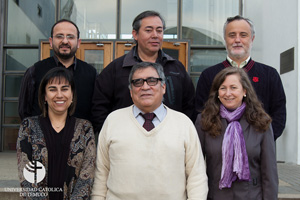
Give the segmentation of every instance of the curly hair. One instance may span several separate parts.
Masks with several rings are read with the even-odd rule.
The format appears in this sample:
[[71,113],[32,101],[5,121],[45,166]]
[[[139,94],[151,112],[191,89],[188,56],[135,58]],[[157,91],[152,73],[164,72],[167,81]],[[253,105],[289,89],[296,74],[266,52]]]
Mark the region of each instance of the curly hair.
[[262,104],[258,99],[253,87],[245,71],[242,69],[234,67],[228,67],[218,73],[214,79],[212,85],[210,92],[209,97],[201,114],[201,120],[202,130],[208,133],[213,136],[217,136],[221,134],[222,126],[220,112],[220,106],[221,102],[218,98],[218,92],[220,87],[225,80],[228,75],[235,75],[239,76],[240,82],[243,88],[246,92],[247,96],[242,99],[246,104],[246,108],[243,116],[245,116],[248,123],[256,128],[259,132],[264,132],[268,129],[271,122],[271,118],[264,110]]

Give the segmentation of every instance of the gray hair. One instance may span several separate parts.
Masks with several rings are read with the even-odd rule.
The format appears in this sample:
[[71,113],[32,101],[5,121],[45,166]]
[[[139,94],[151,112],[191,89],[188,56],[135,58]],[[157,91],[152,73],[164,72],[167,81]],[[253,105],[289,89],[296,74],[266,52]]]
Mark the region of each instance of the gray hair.
[[236,20],[245,20],[250,26],[251,30],[251,34],[252,40],[255,35],[255,30],[253,22],[250,19],[246,18],[245,18],[239,15],[237,15],[233,17],[228,17],[225,23],[224,22],[223,31],[223,35],[225,40],[226,32],[227,25],[231,22],[232,22]]
[[132,68],[129,75],[129,86],[128,86],[131,91],[132,89],[131,83],[132,79],[132,78],[134,74],[137,70],[144,69],[150,67],[156,70],[157,73],[159,77],[160,78],[162,79],[161,84],[162,87],[165,83],[165,81],[166,79],[164,74],[162,65],[158,64],[160,63],[145,62],[141,62],[136,64],[132,67]]

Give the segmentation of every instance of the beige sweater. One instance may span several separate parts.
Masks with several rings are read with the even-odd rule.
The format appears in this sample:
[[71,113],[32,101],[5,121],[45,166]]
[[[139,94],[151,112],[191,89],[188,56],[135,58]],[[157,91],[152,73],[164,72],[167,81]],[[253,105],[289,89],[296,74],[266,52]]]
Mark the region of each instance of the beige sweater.
[[122,200],[203,200],[207,198],[208,186],[205,166],[201,148],[196,130],[190,119],[183,114],[167,108],[167,114],[165,118],[159,125],[148,133],[137,121],[133,115],[132,106],[112,112],[109,116],[108,116],[100,133],[97,151],[97,155],[95,175],[95,180],[92,192],[92,199]]

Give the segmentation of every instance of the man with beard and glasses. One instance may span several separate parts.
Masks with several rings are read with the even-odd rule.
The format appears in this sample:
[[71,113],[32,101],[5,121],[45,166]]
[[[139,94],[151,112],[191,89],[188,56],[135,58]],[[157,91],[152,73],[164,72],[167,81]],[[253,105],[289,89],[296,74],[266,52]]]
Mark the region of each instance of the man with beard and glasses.
[[54,55],[46,59],[39,61],[29,68],[28,68],[23,77],[20,90],[18,112],[19,110],[19,115],[22,120],[26,117],[38,115],[41,113],[38,103],[38,89],[43,76],[51,69],[57,67],[65,67],[72,73],[74,78],[76,91],[78,95],[76,109],[74,115],[76,117],[90,120],[91,105],[94,88],[94,84],[97,72],[95,68],[87,63],[76,58],[75,54],[81,43],[80,34],[79,30],[76,24],[69,20],[63,19],[56,22],[52,27],[51,32],[51,36],[49,39],[50,45],[53,49]]
[[[208,98],[210,89],[214,78],[218,72],[228,67],[236,67],[243,68],[247,73],[259,99],[262,103],[265,110],[272,118],[272,126],[275,140],[281,135],[285,127],[286,119],[286,99],[284,89],[279,75],[275,68],[256,62],[250,58],[252,45],[255,37],[255,33],[254,26],[251,20],[240,16],[236,16],[234,17],[229,17],[225,23],[223,30],[227,53],[227,59],[221,63],[208,68],[202,72],[199,78],[196,91],[196,110],[200,113],[203,109],[204,105]],[[234,100],[234,97],[228,95],[228,100]]]

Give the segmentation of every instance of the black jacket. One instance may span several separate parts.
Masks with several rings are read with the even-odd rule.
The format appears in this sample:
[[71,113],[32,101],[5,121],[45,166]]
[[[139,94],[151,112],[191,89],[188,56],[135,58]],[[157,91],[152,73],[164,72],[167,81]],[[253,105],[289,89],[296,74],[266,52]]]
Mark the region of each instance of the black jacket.
[[[129,74],[133,65],[142,61],[138,57],[136,51],[136,47],[133,47],[129,53],[113,61],[98,75],[96,79],[92,105],[92,122],[96,133],[100,131],[105,120],[109,113],[117,109],[129,106],[133,104],[128,87],[129,83]],[[182,64],[178,60],[174,59],[160,50],[158,58],[156,62],[162,64],[166,78],[166,92],[164,96],[164,104],[170,108],[184,113],[194,121],[195,117],[194,106],[194,100],[195,90],[191,79]]]

